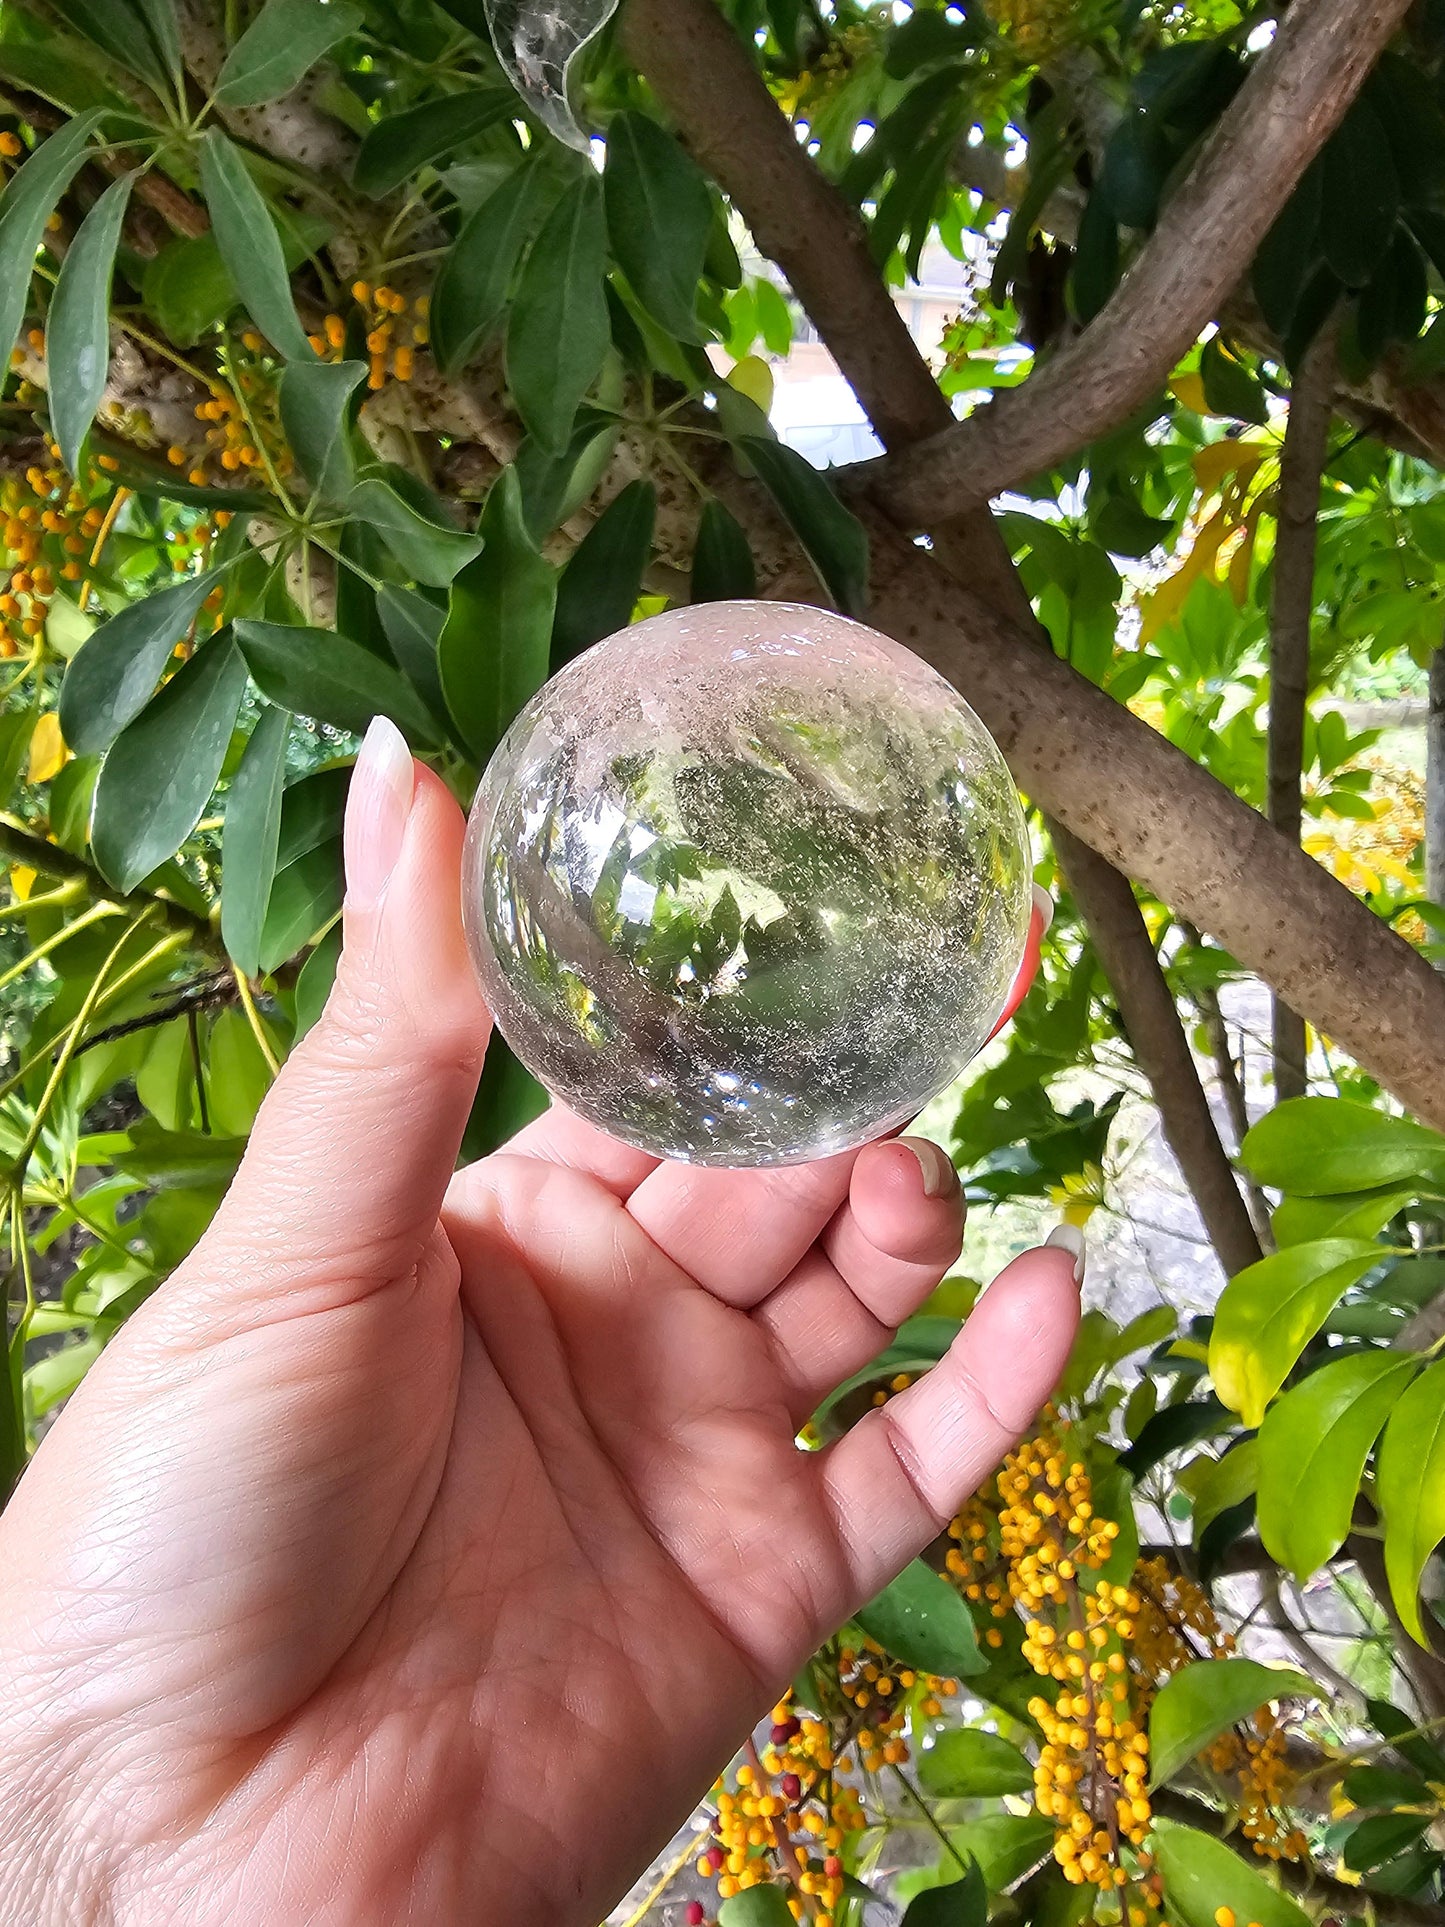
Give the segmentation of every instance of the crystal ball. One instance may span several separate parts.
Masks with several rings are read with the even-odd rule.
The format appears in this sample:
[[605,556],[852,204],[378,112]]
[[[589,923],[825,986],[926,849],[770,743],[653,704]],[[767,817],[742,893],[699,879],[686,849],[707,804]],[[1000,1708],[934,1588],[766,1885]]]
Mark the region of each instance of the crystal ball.
[[1030,911],[1031,857],[1020,803],[999,749],[958,693],[911,651],[858,623],[813,607],[750,601],[686,606],[642,621],[592,647],[551,678],[518,715],[485,771],[469,820],[462,893],[468,937],[487,1003],[514,1053],[558,1100],[613,1137],[661,1157],[720,1166],[787,1165],[854,1148],[906,1122],[953,1080],[992,1032],[1022,958]]

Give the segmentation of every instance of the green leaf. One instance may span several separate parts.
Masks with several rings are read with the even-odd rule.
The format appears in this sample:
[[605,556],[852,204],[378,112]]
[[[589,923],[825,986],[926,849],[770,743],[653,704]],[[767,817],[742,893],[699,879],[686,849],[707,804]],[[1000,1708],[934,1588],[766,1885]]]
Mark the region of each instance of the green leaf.
[[342,848],[339,836],[279,868],[273,886],[261,943],[260,966],[262,973],[271,973],[315,938],[340,913],[344,889]]
[[757,591],[756,567],[746,532],[718,498],[709,496],[701,512],[692,561],[690,599],[692,603],[755,598]]
[[1149,1417],[1129,1449],[1120,1455],[1119,1464],[1138,1482],[1157,1463],[1189,1445],[1228,1429],[1231,1421],[1217,1400],[1211,1399],[1168,1406]]
[[1320,224],[1320,238],[1326,262],[1346,288],[1360,288],[1368,282],[1391,239],[1400,206],[1400,186],[1389,139],[1377,114],[1364,98],[1357,98],[1322,151],[1323,212]]
[[126,608],[94,631],[69,664],[61,690],[59,713],[64,739],[79,756],[101,753],[145,706],[177,644],[186,636],[218,578],[214,572],[193,576],[157,591]]
[[1250,1129],[1242,1146],[1242,1157],[1260,1183],[1303,1197],[1361,1192],[1408,1178],[1445,1176],[1445,1138],[1417,1123],[1345,1099],[1306,1096],[1279,1103]]
[[1216,1927],[1217,1910],[1227,1906],[1240,1923],[1251,1923],[1251,1927],[1311,1927],[1309,1916],[1224,1844],[1210,1835],[1168,1820],[1156,1819],[1149,1844],[1163,1879],[1169,1918],[1178,1927]]
[[502,1147],[520,1130],[547,1109],[550,1097],[513,1053],[495,1028],[488,1044],[481,1081],[463,1139],[462,1156],[464,1161],[483,1157]]
[[227,794],[223,842],[221,932],[227,951],[240,970],[249,978],[257,975],[262,931],[276,868],[290,712],[267,705],[252,734]]
[[445,515],[445,511],[425,499],[425,492],[405,472],[388,467],[386,476],[369,476],[355,487],[347,501],[348,510],[373,527],[414,580],[429,586],[446,587],[460,570],[479,553],[478,538],[460,530]]
[[1374,1190],[1313,1198],[1286,1197],[1273,1213],[1271,1223],[1277,1245],[1284,1246],[1326,1237],[1370,1238],[1378,1234],[1391,1219],[1417,1196],[1418,1187],[1381,1186]]
[[90,138],[105,117],[103,110],[94,110],[70,122],[36,148],[10,180],[0,198],[0,368],[8,367],[24,316],[35,260],[49,215],[86,158]]
[[55,11],[87,39],[102,49],[126,71],[146,81],[160,97],[165,97],[166,75],[159,62],[152,41],[126,0],[53,0]]
[[842,502],[819,471],[795,450],[760,435],[739,436],[735,445],[745,455],[797,537],[840,612],[857,617],[866,611],[869,554],[867,537],[860,522]]
[[74,477],[80,473],[81,449],[104,392],[110,360],[110,297],[115,256],[134,177],[128,175],[112,183],[89,210],[62,262],[47,323],[46,351],[51,377],[49,393],[52,429],[65,466]]
[[531,433],[547,452],[559,454],[566,448],[578,407],[602,366],[610,340],[610,324],[603,284],[606,260],[600,181],[591,173],[566,190],[529,250],[508,322],[506,353],[507,375],[518,410]]
[[650,117],[625,110],[609,122],[604,180],[606,218],[612,253],[641,304],[659,325],[682,341],[696,342],[706,337],[696,322],[695,306],[712,224],[712,206],[705,176],[677,142]]
[[1243,364],[1227,353],[1216,336],[1205,343],[1200,355],[1200,374],[1207,403],[1212,412],[1252,423],[1265,424],[1268,420],[1268,407],[1265,395],[1257,380]]
[[1194,1661],[1168,1679],[1153,1702],[1149,1723],[1150,1786],[1165,1783],[1232,1725],[1251,1716],[1261,1705],[1295,1696],[1323,1698],[1322,1689],[1300,1672],[1270,1668],[1245,1657]]
[[723,1902],[718,1914],[719,1927],[794,1927],[793,1917],[788,1907],[783,1889],[775,1884],[765,1883],[745,1889]]
[[1251,287],[1271,332],[1282,339],[1290,329],[1303,289],[1318,259],[1322,168],[1312,162],[1259,247],[1251,272]]
[[453,582],[447,616],[437,648],[440,678],[449,711],[465,744],[479,764],[488,760],[517,711],[546,679],[556,594],[556,574],[532,543],[523,518],[520,487],[515,468],[509,467],[498,477],[488,495],[479,526],[483,552]]
[[313,360],[288,363],[278,383],[278,405],[285,436],[306,477],[323,500],[335,504],[344,501],[356,484],[356,465],[351,441],[352,395],[367,373],[366,363],[355,361],[326,362]]
[[341,951],[341,932],[338,924],[324,936],[307,959],[298,975],[295,994],[296,1027],[295,1038],[298,1042],[314,1025],[320,1016],[334,983]]
[[1381,1814],[1364,1820],[1352,1828],[1341,1847],[1341,1859],[1354,1873],[1369,1873],[1381,1867],[1414,1845],[1431,1825],[1434,1816],[1430,1812]]
[[362,142],[353,169],[353,183],[365,195],[378,200],[411,179],[421,168],[443,157],[512,113],[516,106],[510,91],[496,87],[478,87],[432,99],[375,123]]
[[230,634],[222,632],[197,651],[113,742],[102,767],[95,794],[92,846],[98,868],[118,889],[128,893],[176,850],[196,826],[217,782],[246,685],[246,666]]
[[916,1756],[918,1781],[924,1790],[939,1798],[984,1798],[1023,1792],[1033,1785],[1033,1768],[1021,1752],[998,1734],[964,1726],[945,1731]]
[[364,25],[363,10],[342,0],[269,0],[226,56],[214,91],[217,102],[232,107],[256,105],[286,95],[332,46]]
[[525,165],[511,172],[466,220],[444,260],[435,285],[431,311],[432,346],[438,365],[448,376],[457,373],[480,348],[502,318],[522,250],[533,235],[559,190],[556,177],[538,165]]
[[620,491],[571,555],[558,581],[551,647],[551,667],[554,672],[595,642],[628,626],[651,554],[657,497],[653,483],[645,479],[634,479]]
[[221,256],[257,328],[285,358],[304,361],[314,358],[314,352],[297,317],[281,238],[268,204],[251,177],[238,149],[219,128],[211,127],[201,139],[200,182]]
[[1388,1700],[1366,1699],[1366,1709],[1370,1722],[1383,1738],[1389,1741],[1394,1751],[1428,1779],[1445,1783],[1445,1756],[1418,1731],[1417,1722],[1403,1713]]
[[1173,160],[1170,144],[1153,116],[1136,112],[1123,118],[1113,131],[1105,151],[1101,173],[1101,187],[1117,220],[1127,227],[1151,229],[1157,218],[1160,200]]
[[1352,1769],[1344,1775],[1339,1787],[1346,1798],[1361,1807],[1393,1807],[1401,1805],[1428,1804],[1432,1798],[1427,1782],[1417,1774],[1408,1774],[1388,1769],[1366,1766]]
[[1252,1428],[1261,1425],[1268,1404],[1343,1293],[1380,1262],[1384,1254],[1375,1242],[1350,1239],[1321,1239],[1283,1249],[1246,1268],[1229,1281],[1218,1302],[1209,1347],[1209,1369],[1220,1398]]
[[[145,304],[175,347],[190,347],[240,305],[240,294],[212,233],[193,238],[177,237],[166,243],[145,265],[140,279]],[[332,225],[311,211],[294,212],[287,208],[278,218],[285,264],[291,272],[332,233]]]
[[985,1670],[987,1662],[979,1648],[973,1620],[961,1596],[921,1559],[915,1559],[869,1605],[854,1615],[856,1622],[894,1658],[907,1666],[945,1677],[965,1677]]
[[1326,1364],[1279,1399],[1266,1415],[1259,1434],[1258,1525],[1264,1548],[1302,1582],[1326,1563],[1347,1539],[1355,1500],[1367,1456],[1417,1363],[1387,1350],[1354,1353]]
[[955,1871],[954,1852],[975,1863],[989,1893],[999,1893],[1017,1881],[1049,1853],[1055,1836],[1051,1821],[1035,1813],[1024,1815],[993,1813],[949,1830],[948,1838],[952,1851],[941,1859],[940,1868],[950,1880]]
[[1090,196],[1080,220],[1075,258],[1070,281],[1070,294],[1074,314],[1081,323],[1087,324],[1102,310],[1118,283],[1120,264],[1119,228],[1112,205],[1104,192],[1097,188]]
[[986,1927],[988,1915],[988,1891],[977,1861],[969,1859],[966,1874],[946,1884],[926,1889],[911,1900],[903,1916],[902,1927]]
[[261,1104],[270,1087],[273,1075],[245,1016],[237,1009],[227,1009],[218,1014],[211,1028],[204,1057],[210,1127],[226,1136],[243,1137],[250,1132]]
[[438,644],[445,617],[445,612],[418,591],[386,583],[377,594],[377,610],[393,655],[399,667],[444,729],[450,722],[438,670]]
[[438,729],[425,706],[399,671],[347,637],[330,631],[246,619],[235,623],[236,636],[258,690],[276,705],[362,735],[375,715],[386,714],[412,739],[433,745],[438,741]]
[[1204,1532],[1219,1515],[1252,1496],[1256,1492],[1258,1453],[1257,1439],[1246,1438],[1218,1459],[1205,1462],[1194,1484],[1191,1521],[1193,1542],[1198,1546]]
[[165,72],[179,90],[184,87],[184,72],[179,27],[174,8],[174,0],[136,0]]
[[1419,1582],[1427,1560],[1445,1535],[1445,1362],[1436,1362],[1400,1395],[1386,1424],[1376,1463],[1376,1497],[1385,1527],[1385,1565],[1396,1607],[1409,1632],[1423,1645],[1428,1645],[1420,1615]]

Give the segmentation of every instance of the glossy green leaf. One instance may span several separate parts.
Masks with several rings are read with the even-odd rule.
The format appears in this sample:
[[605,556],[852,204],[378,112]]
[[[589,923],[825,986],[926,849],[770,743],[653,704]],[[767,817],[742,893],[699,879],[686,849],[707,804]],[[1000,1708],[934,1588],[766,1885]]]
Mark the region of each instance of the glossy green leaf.
[[1257,1439],[1249,1438],[1243,1440],[1220,1458],[1205,1463],[1193,1485],[1191,1523],[1193,1541],[1197,1547],[1203,1534],[1219,1515],[1254,1495],[1257,1483],[1258,1449]]
[[218,102],[231,107],[256,105],[288,93],[329,49],[364,24],[363,10],[342,0],[268,0],[230,51],[222,67],[214,92]]
[[769,1882],[745,1889],[723,1902],[718,1913],[719,1927],[795,1927],[783,1888]]
[[1252,1715],[1261,1705],[1294,1697],[1323,1697],[1322,1690],[1302,1673],[1268,1667],[1247,1658],[1224,1658],[1197,1661],[1181,1669],[1166,1681],[1152,1704],[1149,1723],[1150,1785],[1164,1784],[1229,1728]]
[[1390,1351],[1357,1352],[1325,1364],[1272,1405],[1259,1432],[1258,1525],[1264,1548],[1302,1582],[1326,1563],[1346,1540],[1365,1461],[1385,1422],[1416,1367],[1416,1361]]
[[695,318],[696,300],[714,214],[706,180],[698,166],[663,128],[646,115],[626,110],[613,118],[607,129],[607,157],[604,179],[606,217],[612,252],[639,301],[658,324],[680,340],[695,342],[705,337]]
[[1217,1400],[1210,1398],[1168,1406],[1154,1413],[1147,1419],[1129,1449],[1120,1455],[1119,1463],[1138,1481],[1158,1463],[1190,1445],[1229,1429],[1233,1421]]
[[1364,1820],[1352,1828],[1341,1847],[1341,1860],[1355,1873],[1369,1873],[1381,1867],[1414,1845],[1432,1824],[1433,1815],[1429,1812],[1380,1814]]
[[738,522],[719,500],[712,496],[704,503],[698,525],[691,570],[690,599],[693,603],[754,598],[757,593],[756,567],[747,535]]
[[423,703],[399,671],[347,637],[336,632],[246,619],[236,623],[236,636],[258,690],[274,704],[361,735],[376,714],[388,715],[412,740],[434,744],[438,739],[437,727]]
[[1419,1582],[1426,1563],[1445,1535],[1445,1365],[1445,1360],[1431,1365],[1398,1398],[1386,1424],[1376,1463],[1376,1498],[1385,1528],[1385,1565],[1395,1605],[1407,1628],[1422,1645],[1427,1643],[1419,1607]]
[[544,1111],[550,1101],[547,1093],[516,1057],[495,1029],[489,1042],[480,1085],[462,1143],[463,1161],[484,1157],[506,1144],[510,1138]]
[[255,325],[284,358],[303,361],[315,356],[297,317],[282,242],[268,204],[249,173],[238,148],[214,126],[202,137],[200,159],[201,186],[221,256]]
[[1242,1158],[1260,1182],[1300,1196],[1321,1196],[1364,1191],[1412,1177],[1445,1176],[1445,1138],[1421,1124],[1349,1100],[1323,1097],[1304,1097],[1279,1103],[1252,1127],[1242,1145]]
[[356,463],[351,441],[352,396],[367,374],[366,364],[358,361],[325,362],[315,359],[287,364],[278,384],[278,406],[286,438],[305,476],[323,500],[338,504],[348,496],[356,481]]
[[999,1893],[1023,1877],[1050,1852],[1055,1833],[1051,1821],[1035,1813],[1020,1815],[1005,1812],[988,1814],[948,1830],[949,1850],[939,1861],[942,1880],[929,1883],[934,1887],[951,1883],[957,1871],[955,1854],[976,1865],[989,1893]]
[[73,476],[80,473],[81,449],[105,390],[110,358],[110,299],[114,262],[134,177],[128,175],[112,183],[90,209],[77,231],[61,265],[48,318],[46,348],[51,380],[49,391],[52,429],[65,466]]
[[479,553],[480,543],[449,520],[440,505],[434,507],[404,471],[389,469],[385,476],[371,476],[356,485],[347,501],[348,510],[373,527],[413,579],[428,586],[446,587],[456,574]]
[[895,1659],[908,1666],[944,1677],[964,1677],[983,1671],[988,1663],[979,1648],[973,1620],[961,1596],[921,1559],[916,1559],[878,1596],[854,1616],[858,1624]]
[[1419,1187],[1382,1186],[1369,1191],[1314,1198],[1286,1197],[1274,1212],[1270,1223],[1278,1246],[1302,1243],[1325,1237],[1369,1238],[1378,1234],[1391,1219],[1417,1196]]
[[378,613],[395,661],[439,722],[446,727],[450,720],[441,686],[437,656],[445,612],[418,591],[386,583],[377,594]]
[[243,1137],[249,1133],[272,1081],[272,1073],[245,1016],[236,1008],[221,1011],[213,1022],[206,1045],[205,1069],[210,1127],[224,1136]]
[[1269,418],[1267,398],[1254,375],[1239,361],[1225,351],[1218,338],[1214,337],[1204,344],[1200,357],[1200,374],[1206,400],[1211,411],[1246,422],[1264,424]]
[[476,87],[428,101],[377,122],[363,140],[353,168],[354,185],[370,198],[381,198],[411,179],[421,168],[442,158],[515,111],[515,103],[509,91],[498,87]]
[[938,1886],[925,1889],[911,1900],[903,1916],[902,1927],[986,1927],[988,1915],[988,1890],[977,1861],[970,1859],[967,1863],[967,1871],[959,1878]]
[[1345,1798],[1362,1807],[1393,1807],[1401,1805],[1428,1804],[1432,1798],[1427,1782],[1417,1774],[1409,1774],[1380,1767],[1366,1766],[1352,1769],[1343,1776],[1340,1786]]
[[1033,1785],[1033,1768],[1023,1754],[1000,1735],[967,1726],[942,1732],[916,1756],[917,1779],[924,1790],[939,1798],[984,1798],[1024,1792]]
[[501,321],[523,249],[535,233],[558,192],[557,178],[539,165],[525,165],[511,172],[467,218],[444,260],[435,285],[431,311],[432,348],[440,368],[449,375],[463,368]]
[[1382,1249],[1370,1240],[1323,1239],[1285,1248],[1246,1268],[1229,1281],[1217,1304],[1209,1348],[1209,1369],[1220,1398],[1251,1427],[1260,1426],[1270,1401],[1342,1295],[1382,1260]]
[[1397,1754],[1430,1780],[1445,1783],[1445,1754],[1418,1730],[1418,1722],[1402,1712],[1389,1701],[1370,1698],[1366,1700],[1366,1709],[1370,1722]]
[[1324,258],[1346,288],[1361,288],[1370,278],[1391,239],[1400,205],[1400,185],[1389,141],[1378,115],[1366,100],[1357,97],[1322,151],[1323,211],[1319,229]]
[[551,667],[554,672],[595,642],[628,626],[642,587],[643,576],[651,557],[657,497],[652,481],[636,478],[620,491],[569,558],[558,582],[551,648]]
[[1179,1927],[1215,1927],[1219,1908],[1228,1907],[1238,1922],[1257,1927],[1311,1927],[1309,1916],[1220,1840],[1202,1832],[1165,1819],[1156,1819],[1149,1844],[1164,1884],[1169,1919]]
[[1270,329],[1282,338],[1289,330],[1304,287],[1318,259],[1322,169],[1316,162],[1307,169],[1259,248],[1251,272],[1251,286]]
[[260,968],[264,974],[275,970],[309,943],[339,915],[345,890],[341,841],[339,835],[279,868],[274,881],[261,941]]
[[867,537],[861,523],[838,497],[823,475],[795,450],[762,436],[746,435],[735,441],[800,541],[822,583],[841,612],[858,617],[866,612],[869,553]]
[[217,782],[246,683],[246,667],[232,636],[224,631],[197,651],[112,743],[102,767],[95,794],[92,846],[97,867],[119,889],[128,893],[176,850],[196,826]]
[[567,446],[579,405],[601,369],[610,339],[610,324],[603,284],[606,256],[600,180],[590,173],[565,191],[528,252],[508,321],[506,353],[507,376],[518,409],[530,432],[547,452],[561,453]]
[[491,487],[479,526],[483,552],[456,577],[438,647],[439,674],[449,711],[474,760],[485,764],[518,710],[547,677],[557,587],[556,573],[535,548],[523,519],[519,481],[514,468],[507,468]]
[[97,109],[71,121],[37,147],[8,182],[0,199],[0,367],[7,367],[24,317],[35,259],[49,215],[86,158],[90,140],[105,116]]
[[55,11],[74,28],[128,72],[147,82],[159,96],[164,97],[166,90],[166,76],[151,38],[129,0],[52,0]]
[[336,924],[318,943],[306,960],[297,978],[295,997],[295,1041],[299,1041],[314,1025],[320,1016],[333,986],[339,962],[341,946],[341,929]]
[[95,630],[69,664],[61,691],[59,711],[64,739],[81,756],[102,752],[147,703],[177,644],[186,636],[218,579],[215,572],[194,576],[154,592],[132,604]]
[[253,977],[258,971],[262,929],[276,869],[290,712],[267,705],[256,725],[227,793],[223,842],[221,933],[229,955],[244,974]]

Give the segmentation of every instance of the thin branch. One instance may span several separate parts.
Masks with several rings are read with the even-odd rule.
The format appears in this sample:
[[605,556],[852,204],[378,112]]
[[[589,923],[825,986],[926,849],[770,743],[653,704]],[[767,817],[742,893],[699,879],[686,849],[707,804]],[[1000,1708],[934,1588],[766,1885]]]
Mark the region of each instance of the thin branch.
[[[1267,815],[1281,834],[1298,844],[1302,831],[1302,775],[1309,680],[1319,502],[1332,416],[1336,342],[1334,326],[1325,326],[1304,356],[1291,389],[1289,415],[1280,462],[1270,616],[1269,659],[1270,687],[1267,744]],[[1273,1059],[1276,1101],[1305,1094],[1307,1083],[1306,1022],[1275,993],[1273,1000]]]
[[32,834],[12,817],[0,815],[0,861],[33,869],[37,874],[60,880],[82,882],[98,902],[110,903],[131,911],[151,910],[168,929],[188,934],[199,948],[219,952],[219,936],[213,924],[173,900],[144,892],[119,894],[90,862]]
[[1408,0],[1315,0],[1284,13],[1274,38],[1201,149],[1198,159],[1114,295],[1081,336],[1018,389],[1004,394],[915,449],[871,466],[879,499],[902,525],[916,528],[989,499],[1073,454],[1130,414],[1157,390],[1243,275],[1302,173],[1339,121],[1408,8]]

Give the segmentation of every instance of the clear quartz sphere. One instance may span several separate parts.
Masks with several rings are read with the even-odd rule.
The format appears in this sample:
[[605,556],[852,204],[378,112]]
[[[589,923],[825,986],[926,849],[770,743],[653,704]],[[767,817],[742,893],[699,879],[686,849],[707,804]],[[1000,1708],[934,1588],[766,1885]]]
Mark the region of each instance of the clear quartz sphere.
[[954,1079],[991,1033],[1022,958],[1031,902],[1029,845],[1020,802],[997,746],[953,688],[913,653],[863,625],[809,606],[737,601],[683,607],[643,621],[601,642],[557,673],[521,711],[487,767],[470,816],[462,891],[468,936],[487,1002],[513,1050],[557,1099],[613,1137],[662,1157],[720,1166],[779,1166],[854,1148],[906,1122]]

